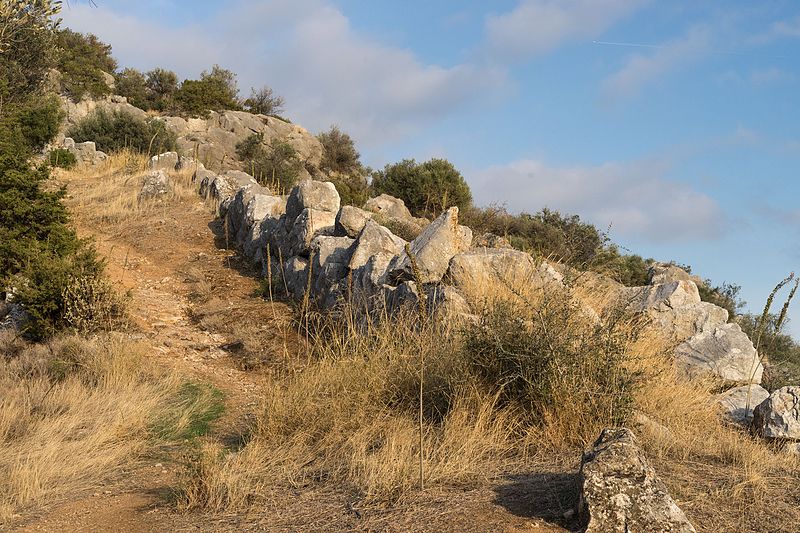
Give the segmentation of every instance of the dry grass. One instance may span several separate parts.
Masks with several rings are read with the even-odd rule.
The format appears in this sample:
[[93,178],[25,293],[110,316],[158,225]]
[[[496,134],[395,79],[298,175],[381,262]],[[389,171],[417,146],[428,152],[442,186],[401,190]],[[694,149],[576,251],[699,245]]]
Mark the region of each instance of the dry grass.
[[155,201],[139,202],[138,195],[141,189],[141,180],[148,173],[147,168],[148,158],[144,155],[128,151],[111,154],[105,163],[96,167],[85,167],[67,171],[59,170],[56,176],[61,182],[90,181],[93,186],[82,188],[80,197],[72,198],[69,204],[72,211],[84,221],[93,224],[101,224],[107,227],[118,227],[149,220],[168,210],[170,205],[181,204],[193,210],[203,205],[198,202],[196,183],[192,183],[193,168],[168,173],[170,180],[171,192]]
[[62,337],[43,345],[28,345],[6,333],[0,341],[0,445],[0,525],[26,510],[54,502],[68,494],[95,488],[99,483],[136,463],[157,438],[184,432],[194,420],[196,414],[207,410],[211,398],[203,393],[190,398],[181,394],[181,382],[173,375],[155,372],[142,364],[143,347],[114,334],[88,340],[75,336]]

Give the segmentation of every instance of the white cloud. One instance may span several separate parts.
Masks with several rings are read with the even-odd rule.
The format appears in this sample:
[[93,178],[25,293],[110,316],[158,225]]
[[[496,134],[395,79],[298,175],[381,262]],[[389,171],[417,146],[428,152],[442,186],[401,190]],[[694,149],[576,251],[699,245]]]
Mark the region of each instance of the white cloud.
[[354,30],[343,13],[326,0],[280,0],[266,3],[253,0],[244,0],[223,8],[205,24],[177,28],[120,14],[101,4],[98,9],[80,3],[64,11],[66,25],[81,31],[91,31],[110,44],[122,65],[146,69],[161,66],[175,70],[183,77],[195,76],[215,62],[238,73],[242,92],[267,83],[287,99],[286,116],[312,130],[321,130],[334,123],[342,125],[362,145],[385,143],[410,134],[431,120],[454,111],[474,98],[483,97],[505,86],[505,72],[501,69],[465,64],[446,66],[425,63],[409,50],[386,45],[363,36]]
[[773,24],[770,33],[775,36],[800,38],[800,15],[794,18],[789,20],[778,21]]
[[525,159],[501,166],[491,167],[475,173],[470,181],[477,202],[482,205],[496,202],[503,203],[513,212],[534,212],[544,207],[578,215],[602,228],[611,226],[612,234],[630,238],[645,238],[652,241],[662,242],[712,239],[721,236],[725,223],[724,215],[714,200],[684,184],[663,178],[664,166],[656,162],[608,163],[598,166],[559,167],[548,165],[540,161]]
[[613,98],[632,96],[638,93],[643,86],[653,82],[663,75],[684,65],[701,59],[710,53],[711,32],[705,27],[694,27],[682,38],[657,47],[653,47],[653,52],[646,54],[637,53],[630,57],[623,67],[603,81],[603,91],[607,97]]
[[567,42],[579,40],[596,38],[616,22],[644,4],[643,0],[521,0],[513,10],[504,14],[489,16],[486,21],[487,47],[494,57],[499,57],[508,60],[517,60],[547,52]]
[[788,72],[777,67],[767,67],[769,68],[757,69],[750,72],[749,79],[752,84],[759,86],[769,85],[786,81],[791,79],[792,75]]

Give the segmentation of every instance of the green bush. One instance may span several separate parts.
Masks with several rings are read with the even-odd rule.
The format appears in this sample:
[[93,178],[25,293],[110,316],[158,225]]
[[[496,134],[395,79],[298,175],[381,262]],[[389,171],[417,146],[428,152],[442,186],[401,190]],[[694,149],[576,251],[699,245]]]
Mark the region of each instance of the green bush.
[[161,68],[156,68],[146,73],[146,85],[148,100],[148,109],[163,111],[171,109],[174,105],[174,97],[178,90],[178,77],[174,72]]
[[77,160],[74,154],[67,149],[59,148],[49,152],[48,157],[48,161],[51,167],[70,169],[74,168],[77,164]]
[[324,151],[320,167],[322,170],[344,174],[364,174],[364,169],[360,161],[360,155],[356,149],[354,141],[348,134],[343,132],[336,126],[332,126],[327,132],[320,133],[317,137],[323,147]]
[[176,150],[176,135],[168,130],[162,121],[154,118],[143,120],[127,113],[115,111],[111,112],[99,109],[86,117],[66,133],[77,142],[95,141],[97,149],[108,153],[116,152],[127,148],[150,156]]
[[238,108],[238,104],[230,99],[228,89],[224,82],[218,79],[208,79],[206,80],[185,80],[175,94],[175,104],[178,111],[189,116],[207,116],[210,111],[217,111]]
[[111,46],[100,41],[95,35],[78,33],[68,29],[56,31],[56,43],[58,47],[58,55],[57,68],[62,75],[62,90],[74,100],[79,101],[86,93],[95,98],[110,94],[111,90],[105,79],[106,74],[114,73],[118,65],[111,55]]
[[472,201],[471,191],[463,177],[448,160],[440,159],[432,159],[424,163],[419,164],[412,159],[389,165],[373,174],[372,186],[376,194],[385,193],[402,199],[411,212],[418,216],[436,216],[444,210],[452,206],[457,206],[463,210],[469,207]]
[[285,103],[283,97],[274,94],[274,91],[269,87],[265,86],[258,90],[251,88],[251,94],[243,103],[244,109],[251,113],[272,116],[280,115],[283,111],[283,107]]
[[145,76],[138,70],[131,68],[126,68],[115,75],[116,93],[127,98],[128,103],[146,111],[151,108],[151,104],[148,93]]
[[18,117],[19,126],[22,130],[22,134],[27,141],[30,148],[35,151],[39,151],[54,138],[58,131],[63,114],[58,97],[37,97],[21,108]]
[[[470,367],[489,389],[499,396],[503,404],[510,405],[530,413],[534,424],[546,422],[547,413],[558,413],[568,419],[570,412],[575,414],[573,431],[578,438],[591,438],[596,425],[624,425],[633,405],[633,393],[639,377],[629,369],[629,348],[640,333],[641,326],[629,323],[621,309],[608,314],[602,322],[595,323],[584,316],[566,291],[562,294],[544,294],[541,302],[516,304],[500,301],[490,304],[484,312],[480,323],[470,328],[465,334],[465,351]],[[579,427],[582,420],[589,428]]]
[[[712,303],[727,310],[729,314],[729,320],[733,320],[739,312],[746,304],[739,296],[741,289],[739,285],[724,282],[718,286],[714,286],[712,280],[706,279],[704,284],[698,286],[701,299],[703,301]],[[691,272],[691,268],[683,267],[689,272]]]
[[272,140],[268,146],[264,146],[262,134],[253,134],[239,143],[236,148],[238,157],[244,162],[245,170],[251,173],[259,183],[272,189],[279,194],[287,193],[296,183],[303,167],[296,151],[290,144],[277,138]]

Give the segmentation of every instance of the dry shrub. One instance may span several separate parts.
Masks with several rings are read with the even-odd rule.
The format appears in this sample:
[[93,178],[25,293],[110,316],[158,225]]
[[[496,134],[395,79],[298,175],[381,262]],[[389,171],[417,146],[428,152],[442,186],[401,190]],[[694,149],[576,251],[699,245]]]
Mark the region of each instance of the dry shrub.
[[64,311],[64,321],[67,328],[83,333],[89,333],[104,330],[109,331],[120,325],[124,325],[126,302],[126,298],[117,293],[110,282],[105,278],[93,276],[81,276],[70,280],[69,284],[63,289]]
[[0,433],[0,526],[22,511],[52,503],[68,494],[94,488],[103,481],[136,463],[154,439],[153,428],[162,418],[172,420],[172,431],[179,431],[194,418],[191,413],[207,409],[208,397],[182,403],[176,401],[182,385],[174,375],[157,373],[142,364],[144,347],[114,335],[88,340],[75,336],[57,338],[44,345],[28,345],[7,334],[0,340]]

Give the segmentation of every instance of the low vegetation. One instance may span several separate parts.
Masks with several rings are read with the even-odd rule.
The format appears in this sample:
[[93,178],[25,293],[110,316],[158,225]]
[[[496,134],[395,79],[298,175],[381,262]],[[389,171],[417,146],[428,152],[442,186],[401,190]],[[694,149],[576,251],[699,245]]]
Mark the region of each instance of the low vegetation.
[[109,153],[130,150],[152,156],[176,149],[176,135],[166,128],[164,123],[156,118],[140,119],[128,113],[98,109],[83,119],[67,131],[67,135],[77,142],[94,141],[98,150]]
[[117,67],[117,63],[111,55],[111,46],[100,41],[95,35],[78,33],[68,29],[61,29],[56,32],[57,60],[56,67],[61,75],[61,90],[77,102],[86,95],[96,98],[107,95],[111,93],[106,77],[110,77]]
[[245,169],[261,184],[280,194],[287,194],[297,181],[303,169],[303,165],[296,151],[289,143],[277,138],[272,140],[269,144],[265,145],[261,134],[253,134],[237,145],[237,155],[243,162]]
[[0,386],[4,392],[0,397],[0,526],[18,513],[55,503],[67,495],[91,490],[138,464],[153,447],[202,434],[210,421],[221,413],[219,393],[212,389],[180,381],[175,375],[155,369],[144,361],[145,348],[116,335],[103,335],[92,340],[76,336],[59,336],[44,344],[29,344],[6,332],[0,334]]

